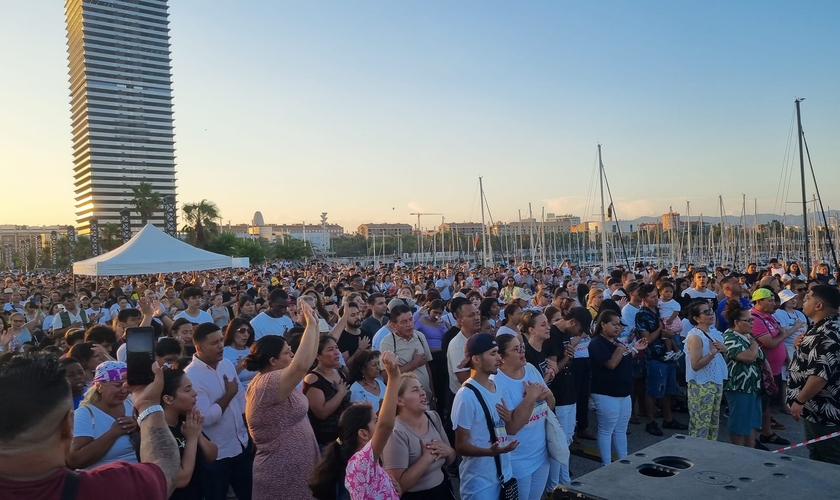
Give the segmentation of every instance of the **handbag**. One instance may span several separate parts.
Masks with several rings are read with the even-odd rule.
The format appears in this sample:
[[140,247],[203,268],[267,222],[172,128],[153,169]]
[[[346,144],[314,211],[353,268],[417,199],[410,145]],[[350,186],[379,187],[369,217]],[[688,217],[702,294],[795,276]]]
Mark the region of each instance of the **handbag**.
[[[497,474],[501,485],[500,500],[519,500],[518,484],[516,478],[512,477],[506,483],[502,470],[500,457],[496,454],[494,458]],[[484,413],[491,439],[491,443],[496,443],[498,442],[492,417],[486,404],[478,389],[468,382],[462,385],[472,390],[481,406]]]
[[554,412],[550,410],[545,420],[546,444],[549,457],[567,467],[569,466],[570,452],[568,446],[568,442],[567,437],[558,420]]
[[761,374],[761,386],[763,395],[767,398],[771,398],[776,397],[779,393],[779,389],[772,374],[767,365],[766,361],[759,363]]

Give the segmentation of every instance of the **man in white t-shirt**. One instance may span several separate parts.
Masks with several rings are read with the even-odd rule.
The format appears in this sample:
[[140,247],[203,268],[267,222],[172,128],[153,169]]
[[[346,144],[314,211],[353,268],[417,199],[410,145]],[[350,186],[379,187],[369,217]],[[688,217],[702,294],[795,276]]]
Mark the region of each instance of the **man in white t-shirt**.
[[717,294],[711,289],[707,288],[708,278],[708,274],[706,270],[701,268],[695,271],[693,276],[694,282],[694,287],[688,288],[684,290],[682,295],[690,297],[692,299],[702,298],[710,300],[710,305],[716,308],[717,298]]
[[93,296],[90,301],[90,308],[86,310],[87,317],[90,323],[96,323],[106,325],[110,324],[110,312],[107,310],[101,307],[101,299],[97,296]]
[[451,286],[452,288],[452,281],[448,279],[443,271],[441,271],[435,283],[435,288],[439,291],[441,295],[441,299],[445,302],[451,299],[452,295]]
[[621,315],[625,327],[624,331],[620,334],[617,340],[622,343],[627,345],[631,344],[632,333],[636,323],[636,314],[640,311],[642,304],[642,299],[639,294],[641,285],[637,282],[630,282],[625,291],[628,295],[628,303],[623,307]]
[[458,367],[463,360],[464,348],[469,338],[481,330],[481,318],[478,310],[470,301],[460,301],[453,306],[452,312],[456,319],[456,326],[461,330],[452,340],[449,344],[447,350],[447,364],[449,376],[449,388],[452,394],[456,394],[463,383],[469,376],[469,369],[465,367]]
[[200,309],[201,303],[203,296],[203,292],[200,287],[190,286],[183,290],[182,297],[187,304],[187,308],[175,315],[174,320],[184,318],[195,324],[210,323],[215,322],[210,314]]
[[255,333],[255,341],[266,335],[277,335],[284,336],[287,331],[291,329],[294,325],[291,319],[286,315],[289,303],[289,296],[284,290],[277,288],[270,293],[269,300],[268,309],[262,312],[250,321],[250,323]]
[[[464,458],[459,466],[460,488],[460,499],[465,500],[482,500],[500,497],[502,481],[507,482],[514,476],[509,453],[518,447],[519,440],[509,440],[504,422],[497,411],[497,405],[504,407],[502,396],[491,377],[497,373],[501,360],[494,337],[490,334],[478,333],[470,337],[464,349],[465,357],[458,366],[470,368],[470,377],[458,391],[453,402],[451,417],[455,434],[455,450]],[[502,478],[500,479],[496,469],[495,457],[500,458]],[[491,423],[487,418],[479,397],[490,414]],[[494,436],[489,435],[491,425]]]

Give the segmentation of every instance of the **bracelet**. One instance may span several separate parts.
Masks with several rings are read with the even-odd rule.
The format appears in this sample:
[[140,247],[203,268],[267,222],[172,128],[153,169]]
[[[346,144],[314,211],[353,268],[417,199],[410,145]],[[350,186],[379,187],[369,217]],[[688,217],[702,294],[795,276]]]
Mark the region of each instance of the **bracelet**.
[[154,413],[163,412],[163,408],[159,405],[153,405],[144,410],[138,417],[137,422],[138,426],[149,416]]
[[637,349],[633,346],[631,346],[629,350],[635,354],[637,354],[639,353],[638,349]]
[[805,406],[806,403],[804,403],[798,400],[798,398],[795,398],[794,401],[795,403],[800,405],[801,406]]

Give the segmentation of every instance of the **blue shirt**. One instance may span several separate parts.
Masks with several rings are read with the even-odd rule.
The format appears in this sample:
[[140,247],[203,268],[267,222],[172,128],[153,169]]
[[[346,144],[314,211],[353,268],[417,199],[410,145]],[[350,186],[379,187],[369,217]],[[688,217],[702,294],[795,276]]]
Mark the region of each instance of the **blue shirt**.
[[[725,332],[729,327],[728,323],[724,317],[723,314],[728,298],[724,298],[718,305],[716,312],[717,319],[718,323],[718,331]],[[744,297],[741,297],[740,300],[741,307],[751,309],[752,305],[748,299]]]

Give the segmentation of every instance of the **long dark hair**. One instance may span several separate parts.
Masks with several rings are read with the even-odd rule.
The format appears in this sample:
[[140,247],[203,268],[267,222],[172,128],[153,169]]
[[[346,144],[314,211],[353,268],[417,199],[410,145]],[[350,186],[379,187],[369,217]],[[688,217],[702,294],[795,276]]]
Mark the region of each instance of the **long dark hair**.
[[255,338],[255,333],[249,322],[239,317],[237,317],[230,321],[226,329],[223,342],[224,346],[228,346],[232,345],[238,329],[242,326],[248,327],[249,332],[249,336],[246,342],[246,348],[250,348],[254,342]]
[[176,397],[178,388],[179,388],[183,377],[185,373],[182,369],[174,368],[164,370],[163,374],[164,378],[163,388],[161,392],[161,402],[164,396]]
[[338,439],[328,444],[324,450],[321,458],[314,468],[309,479],[309,486],[314,498],[318,500],[336,500],[337,484],[343,484],[347,465],[350,458],[359,448],[359,430],[368,427],[373,419],[373,410],[369,404],[357,403],[345,409],[339,420],[338,427]]
[[270,360],[278,357],[287,344],[286,338],[278,335],[266,335],[251,345],[250,352],[244,359],[244,365],[247,370],[254,371],[261,371],[270,364]]

